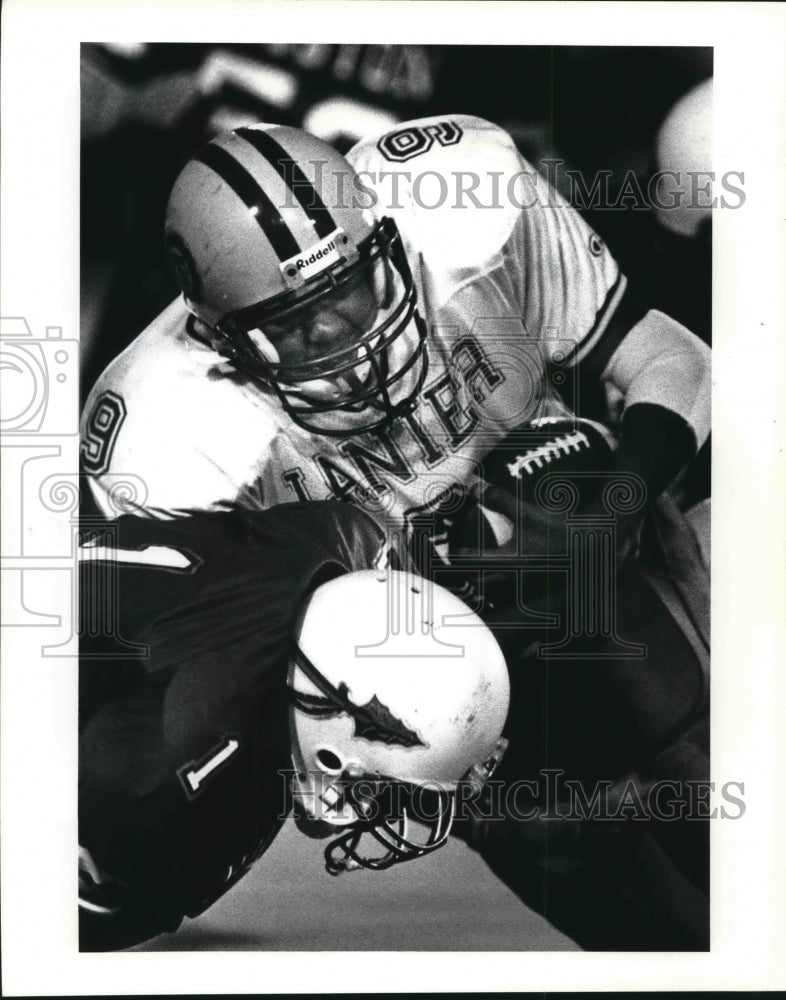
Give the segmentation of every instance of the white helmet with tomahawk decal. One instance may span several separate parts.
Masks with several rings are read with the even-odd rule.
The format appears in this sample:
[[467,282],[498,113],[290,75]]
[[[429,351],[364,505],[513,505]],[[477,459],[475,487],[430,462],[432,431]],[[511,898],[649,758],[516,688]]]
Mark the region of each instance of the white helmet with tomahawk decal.
[[[504,657],[490,630],[462,601],[438,585],[404,572],[367,570],[343,575],[317,588],[304,610],[290,667],[291,730],[296,810],[302,818],[320,824],[323,833],[346,829],[326,850],[327,869],[334,873],[360,867],[379,869],[426,854],[444,844],[450,830],[459,786],[466,785],[472,794],[478,792],[501,758],[506,742],[500,738],[508,710],[509,681]],[[430,828],[425,840],[417,842],[408,834],[408,822],[414,818]],[[384,853],[370,856],[358,849],[364,833],[383,846]]]

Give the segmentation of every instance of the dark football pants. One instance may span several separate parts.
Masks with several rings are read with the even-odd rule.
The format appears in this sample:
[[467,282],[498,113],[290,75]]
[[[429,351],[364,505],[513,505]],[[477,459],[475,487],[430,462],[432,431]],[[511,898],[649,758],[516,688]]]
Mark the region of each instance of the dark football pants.
[[[680,513],[667,503],[650,518],[644,558],[620,571],[617,607],[617,638],[644,648],[644,656],[604,660],[602,643],[586,643],[581,651],[590,658],[563,659],[549,656],[548,648],[516,658],[509,634],[500,633],[511,669],[511,711],[506,732],[511,746],[495,777],[509,789],[518,781],[538,781],[541,812],[569,813],[570,803],[548,802],[546,773],[579,783],[587,802],[595,790],[614,784],[606,798],[617,798],[631,780],[638,793],[621,821],[503,818],[459,821],[454,831],[482,854],[493,871],[526,903],[587,950],[699,950],[709,948],[709,824],[694,789],[709,782],[709,699],[708,572],[684,531]],[[553,611],[559,597],[550,593]]]

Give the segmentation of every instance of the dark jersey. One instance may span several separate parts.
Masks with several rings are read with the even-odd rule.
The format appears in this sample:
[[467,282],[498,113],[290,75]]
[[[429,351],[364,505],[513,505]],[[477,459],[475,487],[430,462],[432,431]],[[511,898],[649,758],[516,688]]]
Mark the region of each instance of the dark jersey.
[[283,505],[266,511],[205,514],[171,522],[125,517],[84,533],[80,559],[80,843],[89,862],[83,866],[82,948],[120,948],[178,926],[184,915],[195,916],[227,890],[272,841],[288,811],[289,732],[285,686],[291,633],[304,599],[311,590],[333,576],[379,564],[385,551],[380,531],[364,513],[338,502]]

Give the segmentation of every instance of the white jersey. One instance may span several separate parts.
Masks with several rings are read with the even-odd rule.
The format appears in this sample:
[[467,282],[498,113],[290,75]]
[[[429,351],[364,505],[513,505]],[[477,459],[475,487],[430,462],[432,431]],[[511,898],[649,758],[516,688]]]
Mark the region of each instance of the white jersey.
[[485,453],[513,429],[539,416],[566,412],[549,382],[550,362],[557,362],[559,379],[570,378],[570,364],[600,337],[624,291],[624,278],[600,239],[520,156],[509,136],[496,126],[469,116],[450,116],[409,122],[378,140],[361,142],[348,156],[364,186],[363,196],[377,216],[393,216],[402,237],[418,291],[418,308],[427,326],[428,373],[416,410],[386,428],[339,439],[308,432],[293,424],[273,395],[233,372],[227,361],[187,332],[188,312],[180,299],[170,305],[106,370],[90,394],[82,423],[82,455],[98,505],[110,517],[126,509],[158,518],[199,511],[267,507],[284,502],[338,498],[361,505],[389,527],[400,530],[415,513],[431,508],[445,491],[471,482]]

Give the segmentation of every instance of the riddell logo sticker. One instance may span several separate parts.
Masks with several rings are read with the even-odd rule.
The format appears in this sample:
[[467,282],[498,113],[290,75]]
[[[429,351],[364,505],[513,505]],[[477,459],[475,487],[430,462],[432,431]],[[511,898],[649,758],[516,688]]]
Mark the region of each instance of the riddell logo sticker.
[[347,237],[341,230],[337,230],[324,240],[282,263],[281,269],[289,284],[300,284],[340,260],[344,255],[344,248],[348,241]]

